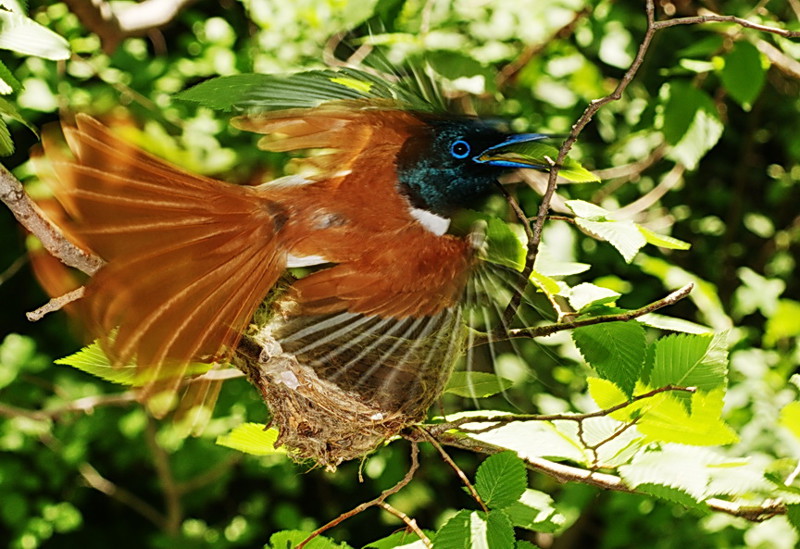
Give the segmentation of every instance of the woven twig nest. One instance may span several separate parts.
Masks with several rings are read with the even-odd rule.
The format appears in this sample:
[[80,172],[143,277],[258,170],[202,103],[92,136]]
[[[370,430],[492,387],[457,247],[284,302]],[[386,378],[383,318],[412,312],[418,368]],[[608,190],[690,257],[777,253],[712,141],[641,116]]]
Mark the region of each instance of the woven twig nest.
[[[388,337],[385,332],[368,333],[369,319],[355,316],[336,326],[334,334],[341,333],[341,339],[331,336],[332,330],[315,332],[311,343],[291,334],[301,334],[316,323],[332,321],[303,318],[300,329],[297,325],[299,321],[276,314],[260,325],[256,322],[240,344],[235,362],[261,394],[272,415],[271,425],[281,432],[275,445],[284,445],[295,458],[312,460],[332,470],[342,462],[364,456],[406,427],[423,419],[432,403],[440,396],[452,371],[457,351],[463,343],[463,331],[458,313],[449,312],[421,323],[418,318],[399,321],[408,323],[409,328],[400,331],[404,337]],[[338,349],[359,339],[360,361],[344,363],[350,355]]]

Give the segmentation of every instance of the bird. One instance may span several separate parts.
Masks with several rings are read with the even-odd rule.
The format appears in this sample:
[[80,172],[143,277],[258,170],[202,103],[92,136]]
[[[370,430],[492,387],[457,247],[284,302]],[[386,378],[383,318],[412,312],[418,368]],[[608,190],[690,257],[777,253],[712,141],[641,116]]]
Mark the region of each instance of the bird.
[[[540,133],[513,133],[497,121],[444,111],[422,88],[388,83],[367,70],[314,70],[289,76],[256,75],[248,79],[212,81],[188,91],[186,101],[208,96],[242,110],[231,122],[237,129],[262,136],[257,145],[267,151],[302,154],[299,173],[252,185],[240,185],[192,173],[148,153],[118,136],[113,130],[85,113],[43,135],[43,155],[52,170],[51,185],[68,218],[60,226],[77,243],[106,262],[88,281],[80,305],[82,318],[114,365],[135,363],[145,395],[175,392],[197,363],[236,364],[260,390],[281,430],[281,441],[304,456],[332,465],[365,453],[379,441],[420,418],[441,392],[464,345],[469,303],[475,303],[476,279],[486,287],[480,231],[453,232],[452,218],[493,192],[502,173],[519,168],[548,171],[550,165],[524,149],[549,137]],[[216,390],[209,381],[192,385],[207,398]],[[228,95],[212,94],[215,89],[234,90]]]

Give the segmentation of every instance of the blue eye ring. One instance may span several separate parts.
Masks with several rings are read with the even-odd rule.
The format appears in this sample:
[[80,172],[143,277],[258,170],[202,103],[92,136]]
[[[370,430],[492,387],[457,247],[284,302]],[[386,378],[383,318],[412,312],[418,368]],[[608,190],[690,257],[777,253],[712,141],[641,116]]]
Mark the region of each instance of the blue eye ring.
[[460,139],[453,142],[450,147],[450,153],[454,158],[461,159],[466,158],[470,153],[470,145],[465,141]]

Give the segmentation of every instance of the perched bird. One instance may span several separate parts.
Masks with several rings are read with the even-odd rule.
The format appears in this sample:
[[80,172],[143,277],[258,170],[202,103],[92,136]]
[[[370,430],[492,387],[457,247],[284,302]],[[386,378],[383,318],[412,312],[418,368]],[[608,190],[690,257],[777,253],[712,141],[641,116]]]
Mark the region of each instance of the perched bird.
[[[422,94],[388,85],[368,72],[316,71],[283,78],[249,75],[250,80],[215,81],[190,91],[185,99],[224,102],[248,112],[232,121],[237,128],[264,135],[259,145],[267,151],[308,151],[302,172],[253,186],[241,186],[189,173],[125,142],[100,123],[84,114],[62,129],[71,155],[53,134],[44,136],[44,153],[56,175],[55,194],[71,218],[64,229],[107,263],[88,282],[82,305],[84,317],[114,364],[136,363],[149,394],[177,387],[191,363],[235,362],[260,389],[282,434],[281,442],[329,465],[366,453],[382,438],[421,418],[443,387],[464,344],[465,308],[480,261],[481,240],[473,233],[449,234],[450,216],[491,193],[499,175],[512,168],[548,169],[546,162],[525,154],[524,147],[546,137],[540,134],[511,134],[490,121],[444,113]],[[297,279],[286,272],[297,266],[311,273]],[[214,95],[214,89],[235,90],[231,95]]]

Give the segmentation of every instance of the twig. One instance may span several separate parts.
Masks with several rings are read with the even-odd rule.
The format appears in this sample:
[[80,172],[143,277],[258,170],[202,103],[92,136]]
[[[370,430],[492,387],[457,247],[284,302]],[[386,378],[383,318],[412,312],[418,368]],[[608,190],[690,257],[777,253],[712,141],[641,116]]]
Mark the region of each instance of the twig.
[[688,296],[694,286],[693,282],[687,284],[663,298],[638,309],[630,310],[622,313],[596,316],[573,321],[568,321],[540,326],[515,329],[511,329],[506,332],[497,332],[490,335],[476,335],[472,344],[473,347],[486,344],[490,341],[507,340],[518,338],[532,338],[548,336],[554,333],[575,328],[603,323],[621,321],[628,321],[646,315],[664,307],[672,305]]
[[684,165],[680,163],[676,163],[670,171],[664,176],[659,184],[650,191],[636,200],[619,209],[614,212],[615,218],[619,219],[632,218],[637,214],[649,208],[659,200],[673,188],[679,184],[686,169]]
[[361,504],[351,510],[341,514],[336,518],[319,528],[312,533],[304,540],[296,546],[296,549],[301,549],[313,539],[324,532],[336,526],[345,520],[362,512],[368,508],[374,506],[379,506],[390,496],[396,493],[406,486],[412,479],[419,466],[418,456],[419,452],[418,442],[411,440],[411,464],[405,476],[398,483],[384,491],[377,497],[372,500]]
[[[638,492],[626,485],[621,478],[610,474],[597,472],[559,463],[536,457],[524,457],[523,460],[529,469],[545,474],[561,482],[578,482],[607,490],[631,493]],[[761,505],[743,505],[716,498],[709,498],[703,502],[712,510],[722,512],[754,522],[761,522],[777,515],[786,514],[787,508],[783,502],[775,501],[768,501]],[[436,437],[440,443],[474,452],[490,455],[508,450],[506,448],[479,441],[466,436],[448,433],[443,433]]]
[[19,222],[30,232],[37,237],[48,252],[68,266],[76,268],[89,275],[93,274],[104,264],[101,259],[88,253],[68,240],[65,235],[46,218],[24,190],[21,184],[8,169],[0,164],[0,199],[11,211]]
[[423,435],[425,439],[433,445],[440,454],[444,460],[455,472],[467,489],[472,497],[480,506],[484,512],[488,512],[488,508],[478,493],[461,468],[457,465],[433,436],[422,426],[417,426],[417,428]]
[[106,395],[89,396],[81,398],[61,406],[49,409],[41,410],[32,410],[20,408],[6,404],[0,403],[0,416],[12,418],[15,417],[24,417],[36,420],[44,420],[56,418],[62,415],[73,412],[91,413],[94,409],[104,406],[115,406],[126,405],[136,400],[136,394],[130,391],[122,393]]
[[27,254],[23,254],[11,263],[11,265],[3,271],[0,275],[0,285],[4,284],[8,280],[16,274],[25,264],[29,260],[29,256]]
[[383,501],[377,504],[382,508],[393,515],[401,519],[411,531],[415,533],[426,548],[432,549],[433,545],[432,541],[427,536],[419,527],[414,519]]
[[156,439],[156,431],[153,419],[148,415],[145,433],[145,439],[152,455],[155,469],[162,488],[166,513],[163,529],[169,536],[174,537],[178,535],[183,515],[181,495],[174,477],[167,452],[163,449]]
[[170,23],[183,8],[195,0],[146,0],[122,9],[116,9],[104,0],[64,0],[70,9],[88,29],[98,35],[103,45],[103,50],[107,53],[112,53],[125,38],[136,36],[143,36]]
[[82,298],[84,294],[85,288],[82,286],[61,296],[55,297],[42,306],[33,311],[26,313],[27,319],[31,322],[35,322],[40,320],[47,314],[60,310],[65,306],[73,302]]
[[[629,400],[608,408],[587,413],[539,414],[509,414],[494,416],[473,416],[460,418],[450,422],[425,426],[426,432],[432,436],[454,429],[459,429],[472,433],[481,433],[511,422],[524,421],[572,421],[581,422],[588,419],[606,416],[625,408],[637,402],[665,392],[678,392],[695,393],[697,388],[668,385],[633,397]],[[474,429],[462,429],[463,425],[472,423],[495,423],[490,428]]]
[[654,22],[650,28],[654,31],[675,26],[684,25],[693,25],[711,23],[734,23],[742,27],[775,34],[787,38],[800,38],[800,31],[792,31],[759,24],[734,16],[714,14],[710,14],[670,19]]

